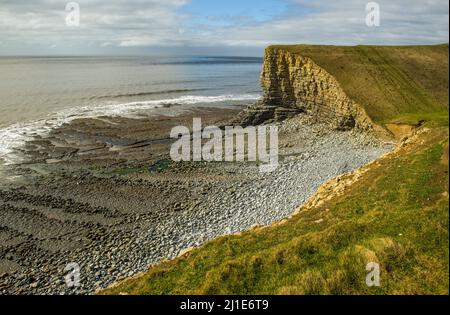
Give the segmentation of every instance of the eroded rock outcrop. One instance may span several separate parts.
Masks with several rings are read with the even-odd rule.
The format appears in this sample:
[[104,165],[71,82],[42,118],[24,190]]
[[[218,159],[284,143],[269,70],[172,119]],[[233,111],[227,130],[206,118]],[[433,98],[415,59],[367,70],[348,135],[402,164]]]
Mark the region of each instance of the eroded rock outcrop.
[[246,109],[238,119],[244,124],[258,124],[263,122],[278,121],[300,113],[310,116],[313,121],[325,123],[334,129],[345,130],[356,128],[362,130],[372,130],[374,126],[372,121],[361,106],[348,97],[335,78],[309,58],[281,49],[270,48],[266,49],[261,77],[261,83],[264,95],[262,100],[257,104]]

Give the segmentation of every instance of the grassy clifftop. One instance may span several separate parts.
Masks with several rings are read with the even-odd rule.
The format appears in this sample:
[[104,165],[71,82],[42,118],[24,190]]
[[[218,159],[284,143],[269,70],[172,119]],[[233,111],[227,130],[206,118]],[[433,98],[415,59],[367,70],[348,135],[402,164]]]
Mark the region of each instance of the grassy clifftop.
[[432,120],[444,124],[448,124],[448,93],[449,83],[448,44],[429,46],[331,46],[309,45],[280,45],[267,47],[267,51],[280,49],[309,58],[336,78],[348,96],[364,107],[366,111],[373,120],[380,123],[396,121]]
[[[301,46],[273,46],[267,49],[285,49],[309,57],[335,77],[350,96],[365,108],[369,115],[377,122],[411,122],[424,119],[430,122],[396,151],[354,174],[348,174],[330,183],[319,192],[316,202],[307,204],[294,216],[282,224],[246,232],[240,235],[224,236],[171,261],[163,262],[137,278],[127,280],[100,293],[107,294],[127,293],[132,294],[449,294],[449,252],[448,135],[448,54],[448,45],[405,47],[365,47]],[[381,287],[368,287],[365,282],[367,262],[378,262],[381,268]]]

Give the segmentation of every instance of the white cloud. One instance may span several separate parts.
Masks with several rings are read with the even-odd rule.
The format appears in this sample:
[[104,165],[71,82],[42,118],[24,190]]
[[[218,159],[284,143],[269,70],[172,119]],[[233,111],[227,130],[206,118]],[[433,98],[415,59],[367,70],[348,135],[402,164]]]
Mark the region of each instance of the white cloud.
[[187,0],[166,0],[162,1],[150,0],[131,0],[127,1],[113,0],[106,1],[92,0],[77,1],[80,5],[80,28],[67,27],[65,20],[66,13],[65,8],[66,1],[46,0],[38,0],[30,4],[23,1],[0,3],[0,37],[5,40],[19,42],[23,44],[38,44],[46,41],[50,42],[59,41],[63,43],[81,44],[96,43],[100,46],[106,42],[119,46],[162,45],[169,38],[179,35],[179,23],[185,18],[177,13],[177,9],[186,4]]
[[[194,24],[189,15],[183,14],[181,8],[191,1],[185,0],[111,0],[107,1],[95,0],[79,0],[81,11],[80,28],[67,27],[65,23],[65,5],[67,1],[57,0],[37,0],[32,3],[24,0],[8,1],[0,0],[0,37],[3,43],[2,48],[15,47],[15,51],[37,49],[42,46],[48,47],[54,44],[60,49],[70,51],[75,46],[82,51],[83,47],[116,50],[141,47],[208,47],[237,46],[260,47],[275,43],[366,44],[418,44],[448,42],[448,0],[379,0],[381,11],[381,27],[369,28],[365,25],[365,13],[366,0],[322,1],[292,0],[279,0],[290,5],[289,9],[282,15],[260,22],[249,11],[247,16],[233,16],[211,17],[205,13],[205,21],[209,20],[210,24]],[[218,19],[227,23],[214,23]]]
[[353,0],[331,2],[331,1],[313,2],[300,0],[296,2],[309,7],[313,12],[302,16],[287,16],[269,22],[235,28],[215,29],[216,40],[228,45],[267,45],[275,43],[305,43],[328,44],[404,44],[448,42],[448,4],[447,0],[423,1],[408,1],[404,0],[390,1],[385,0],[379,1],[381,12],[381,27],[369,28],[365,23],[365,8],[367,1]]

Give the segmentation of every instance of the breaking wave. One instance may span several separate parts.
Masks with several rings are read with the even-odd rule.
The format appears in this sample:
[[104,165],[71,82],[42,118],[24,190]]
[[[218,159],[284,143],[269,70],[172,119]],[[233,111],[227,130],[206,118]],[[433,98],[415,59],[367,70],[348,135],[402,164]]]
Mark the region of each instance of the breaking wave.
[[40,120],[16,123],[7,127],[0,129],[0,160],[3,160],[4,164],[16,164],[22,162],[20,155],[20,148],[28,141],[37,136],[44,136],[53,129],[58,127],[73,120],[81,118],[93,118],[103,116],[117,116],[132,117],[139,113],[148,110],[176,105],[194,105],[220,103],[225,102],[254,101],[260,98],[260,94],[243,94],[239,95],[198,96],[183,96],[175,98],[157,100],[139,101],[123,103],[109,103],[91,106],[76,107],[58,112]]

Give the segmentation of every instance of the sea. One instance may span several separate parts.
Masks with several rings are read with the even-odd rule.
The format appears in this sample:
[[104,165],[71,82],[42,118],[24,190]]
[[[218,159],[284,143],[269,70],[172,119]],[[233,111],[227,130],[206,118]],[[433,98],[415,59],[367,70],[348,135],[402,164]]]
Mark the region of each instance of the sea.
[[0,57],[0,161],[6,164],[14,164],[14,150],[36,135],[45,135],[53,128],[77,118],[107,116],[141,116],[160,107],[174,106],[183,107],[222,107],[251,104],[261,97],[259,78],[263,58],[257,57],[202,56],[163,56],[71,57],[63,57]]

